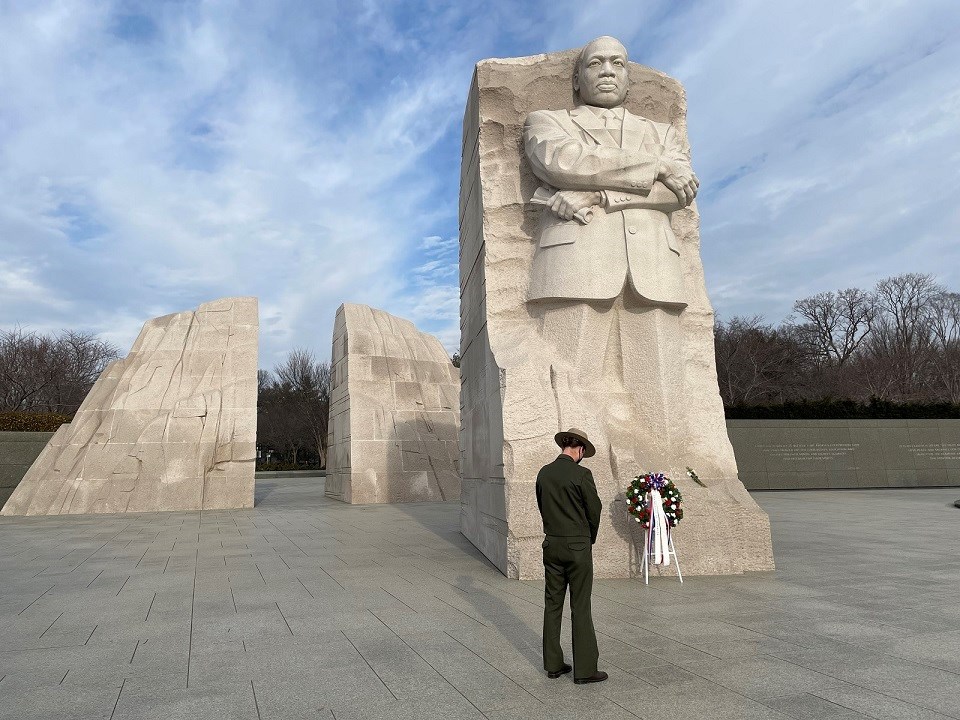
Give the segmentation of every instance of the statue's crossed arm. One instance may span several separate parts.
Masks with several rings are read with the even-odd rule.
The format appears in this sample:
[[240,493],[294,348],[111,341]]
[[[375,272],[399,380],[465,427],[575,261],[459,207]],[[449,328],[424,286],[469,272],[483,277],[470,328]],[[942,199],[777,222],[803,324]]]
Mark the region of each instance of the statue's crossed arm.
[[589,143],[581,139],[563,111],[535,111],[528,116],[524,129],[524,142],[526,154],[534,172],[547,186],[533,199],[565,220],[575,218],[584,224],[588,222],[589,208],[600,205],[610,211],[634,208],[650,209],[668,213],[689,205],[695,198],[699,184],[673,126],[667,132],[662,153],[648,150],[629,150]]

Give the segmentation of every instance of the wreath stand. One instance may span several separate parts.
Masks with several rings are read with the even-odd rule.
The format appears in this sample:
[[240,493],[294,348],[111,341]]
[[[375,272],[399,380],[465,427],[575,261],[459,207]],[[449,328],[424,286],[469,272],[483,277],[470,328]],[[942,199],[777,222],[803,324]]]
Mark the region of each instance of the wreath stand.
[[[645,528],[644,547],[642,562],[642,566],[645,584],[649,585],[649,568],[653,555],[651,537],[651,527]],[[677,569],[677,577],[682,585],[683,581],[678,558],[674,545],[672,537],[672,528],[668,525],[666,530],[668,541],[666,554],[668,559],[672,557]]]

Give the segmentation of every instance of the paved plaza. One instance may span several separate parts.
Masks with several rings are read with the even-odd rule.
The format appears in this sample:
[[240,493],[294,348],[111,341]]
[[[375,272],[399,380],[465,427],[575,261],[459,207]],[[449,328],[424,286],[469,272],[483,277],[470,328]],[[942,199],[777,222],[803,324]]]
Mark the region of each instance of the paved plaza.
[[[259,479],[255,510],[0,519],[0,718],[158,720],[217,718],[271,719],[328,718],[544,720],[636,718],[729,719],[925,720],[960,717],[960,523],[956,489],[758,493],[754,495],[771,517],[778,570],[774,573],[720,578],[654,578],[648,587],[635,580],[597,581],[593,605],[606,683],[584,687],[545,677],[540,664],[541,583],[505,580],[458,532],[458,504],[350,506],[324,498],[322,478]],[[563,633],[569,660],[569,624]]]

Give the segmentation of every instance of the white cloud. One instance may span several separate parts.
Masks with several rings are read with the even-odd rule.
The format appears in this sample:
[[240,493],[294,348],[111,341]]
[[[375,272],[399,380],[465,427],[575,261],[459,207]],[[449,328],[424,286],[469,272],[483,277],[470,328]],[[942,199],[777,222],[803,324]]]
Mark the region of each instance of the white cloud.
[[428,236],[422,240],[419,246],[422,263],[414,267],[409,281],[410,293],[401,304],[399,312],[412,321],[420,328],[436,334],[451,355],[459,350],[459,300],[460,296],[459,275],[459,243],[457,235],[444,238],[438,236]]
[[[269,36],[284,8],[267,17],[218,3],[158,9],[136,20],[149,36],[127,37],[117,6],[53,3],[8,10],[0,27],[1,93],[5,99],[0,146],[0,250],[7,261],[0,279],[0,326],[20,322],[37,328],[76,324],[105,332],[125,347],[148,314],[180,310],[223,295],[254,294],[260,296],[264,323],[260,361],[268,367],[293,345],[306,345],[326,356],[336,305],[348,299],[388,308],[401,299],[406,279],[399,271],[436,215],[428,197],[440,180],[418,162],[457,121],[462,86],[451,82],[443,63],[419,64],[410,56],[385,78],[368,78],[377,62],[334,45],[306,46],[302,57],[290,58]],[[429,295],[420,295],[418,314],[437,318],[427,307]],[[467,65],[463,48],[445,57]],[[324,8],[316,8],[309,22],[323,23]]]
[[703,251],[710,289],[721,314],[760,313],[779,320],[795,298],[830,288],[871,285],[880,277],[908,270],[936,272],[946,284],[960,289],[957,194],[960,189],[960,98],[955,77],[960,61],[960,7],[952,2],[748,2],[684,4],[619,0],[489,4],[485,8],[426,0],[411,5],[366,1],[354,13],[335,3],[91,3],[49,0],[0,10],[0,325],[98,330],[125,349],[145,319],[225,295],[256,294],[261,300],[262,366],[271,367],[290,347],[306,346],[326,356],[335,309],[343,301],[368,303],[413,320],[453,351],[458,347],[457,194],[462,111],[474,62],[486,57],[522,55],[577,46],[598,34],[618,34],[636,59],[674,74],[686,84],[695,167],[702,178]]

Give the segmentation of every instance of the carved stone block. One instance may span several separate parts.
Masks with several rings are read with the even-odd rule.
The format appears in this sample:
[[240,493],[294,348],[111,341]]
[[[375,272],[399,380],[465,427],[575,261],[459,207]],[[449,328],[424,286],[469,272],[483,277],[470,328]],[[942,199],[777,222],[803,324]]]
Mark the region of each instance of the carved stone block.
[[459,375],[437,338],[417,330],[411,322],[364,305],[344,304],[338,309],[334,329],[332,364],[333,389],[330,410],[326,495],[349,503],[390,503],[424,501],[460,501],[460,487],[458,466],[459,400]]
[[147,321],[127,357],[106,367],[70,423],[59,428],[4,506],[3,515],[40,515],[252,508],[254,499],[258,320],[256,297],[236,297],[205,303],[197,309]]
[[[571,82],[579,50],[478,63],[464,114],[460,204],[462,532],[506,575],[517,578],[542,578],[542,529],[533,487],[540,467],[557,457],[553,434],[574,426],[585,430],[599,452],[583,464],[592,470],[605,509],[593,555],[597,577],[628,577],[637,573],[642,531],[626,514],[622,491],[635,475],[649,471],[668,473],[685,495],[686,516],[675,534],[684,574],[725,574],[774,568],[769,521],[741,484],[725,425],[714,362],[713,313],[706,291],[699,249],[699,219],[695,205],[669,213],[648,209],[621,209],[644,201],[659,164],[647,162],[647,178],[634,177],[634,191],[606,192],[589,226],[547,215],[550,211],[532,201],[545,173],[535,174],[528,153],[559,176],[557,188],[577,162],[593,163],[570,189],[605,191],[631,179],[616,170],[668,151],[689,161],[684,90],[678,81],[650,68],[629,63],[629,93],[608,133],[590,107],[580,107]],[[688,465],[695,469],[708,487],[697,486],[684,474]],[[595,135],[610,146],[597,152]],[[622,150],[633,154],[621,162],[616,154]]]

